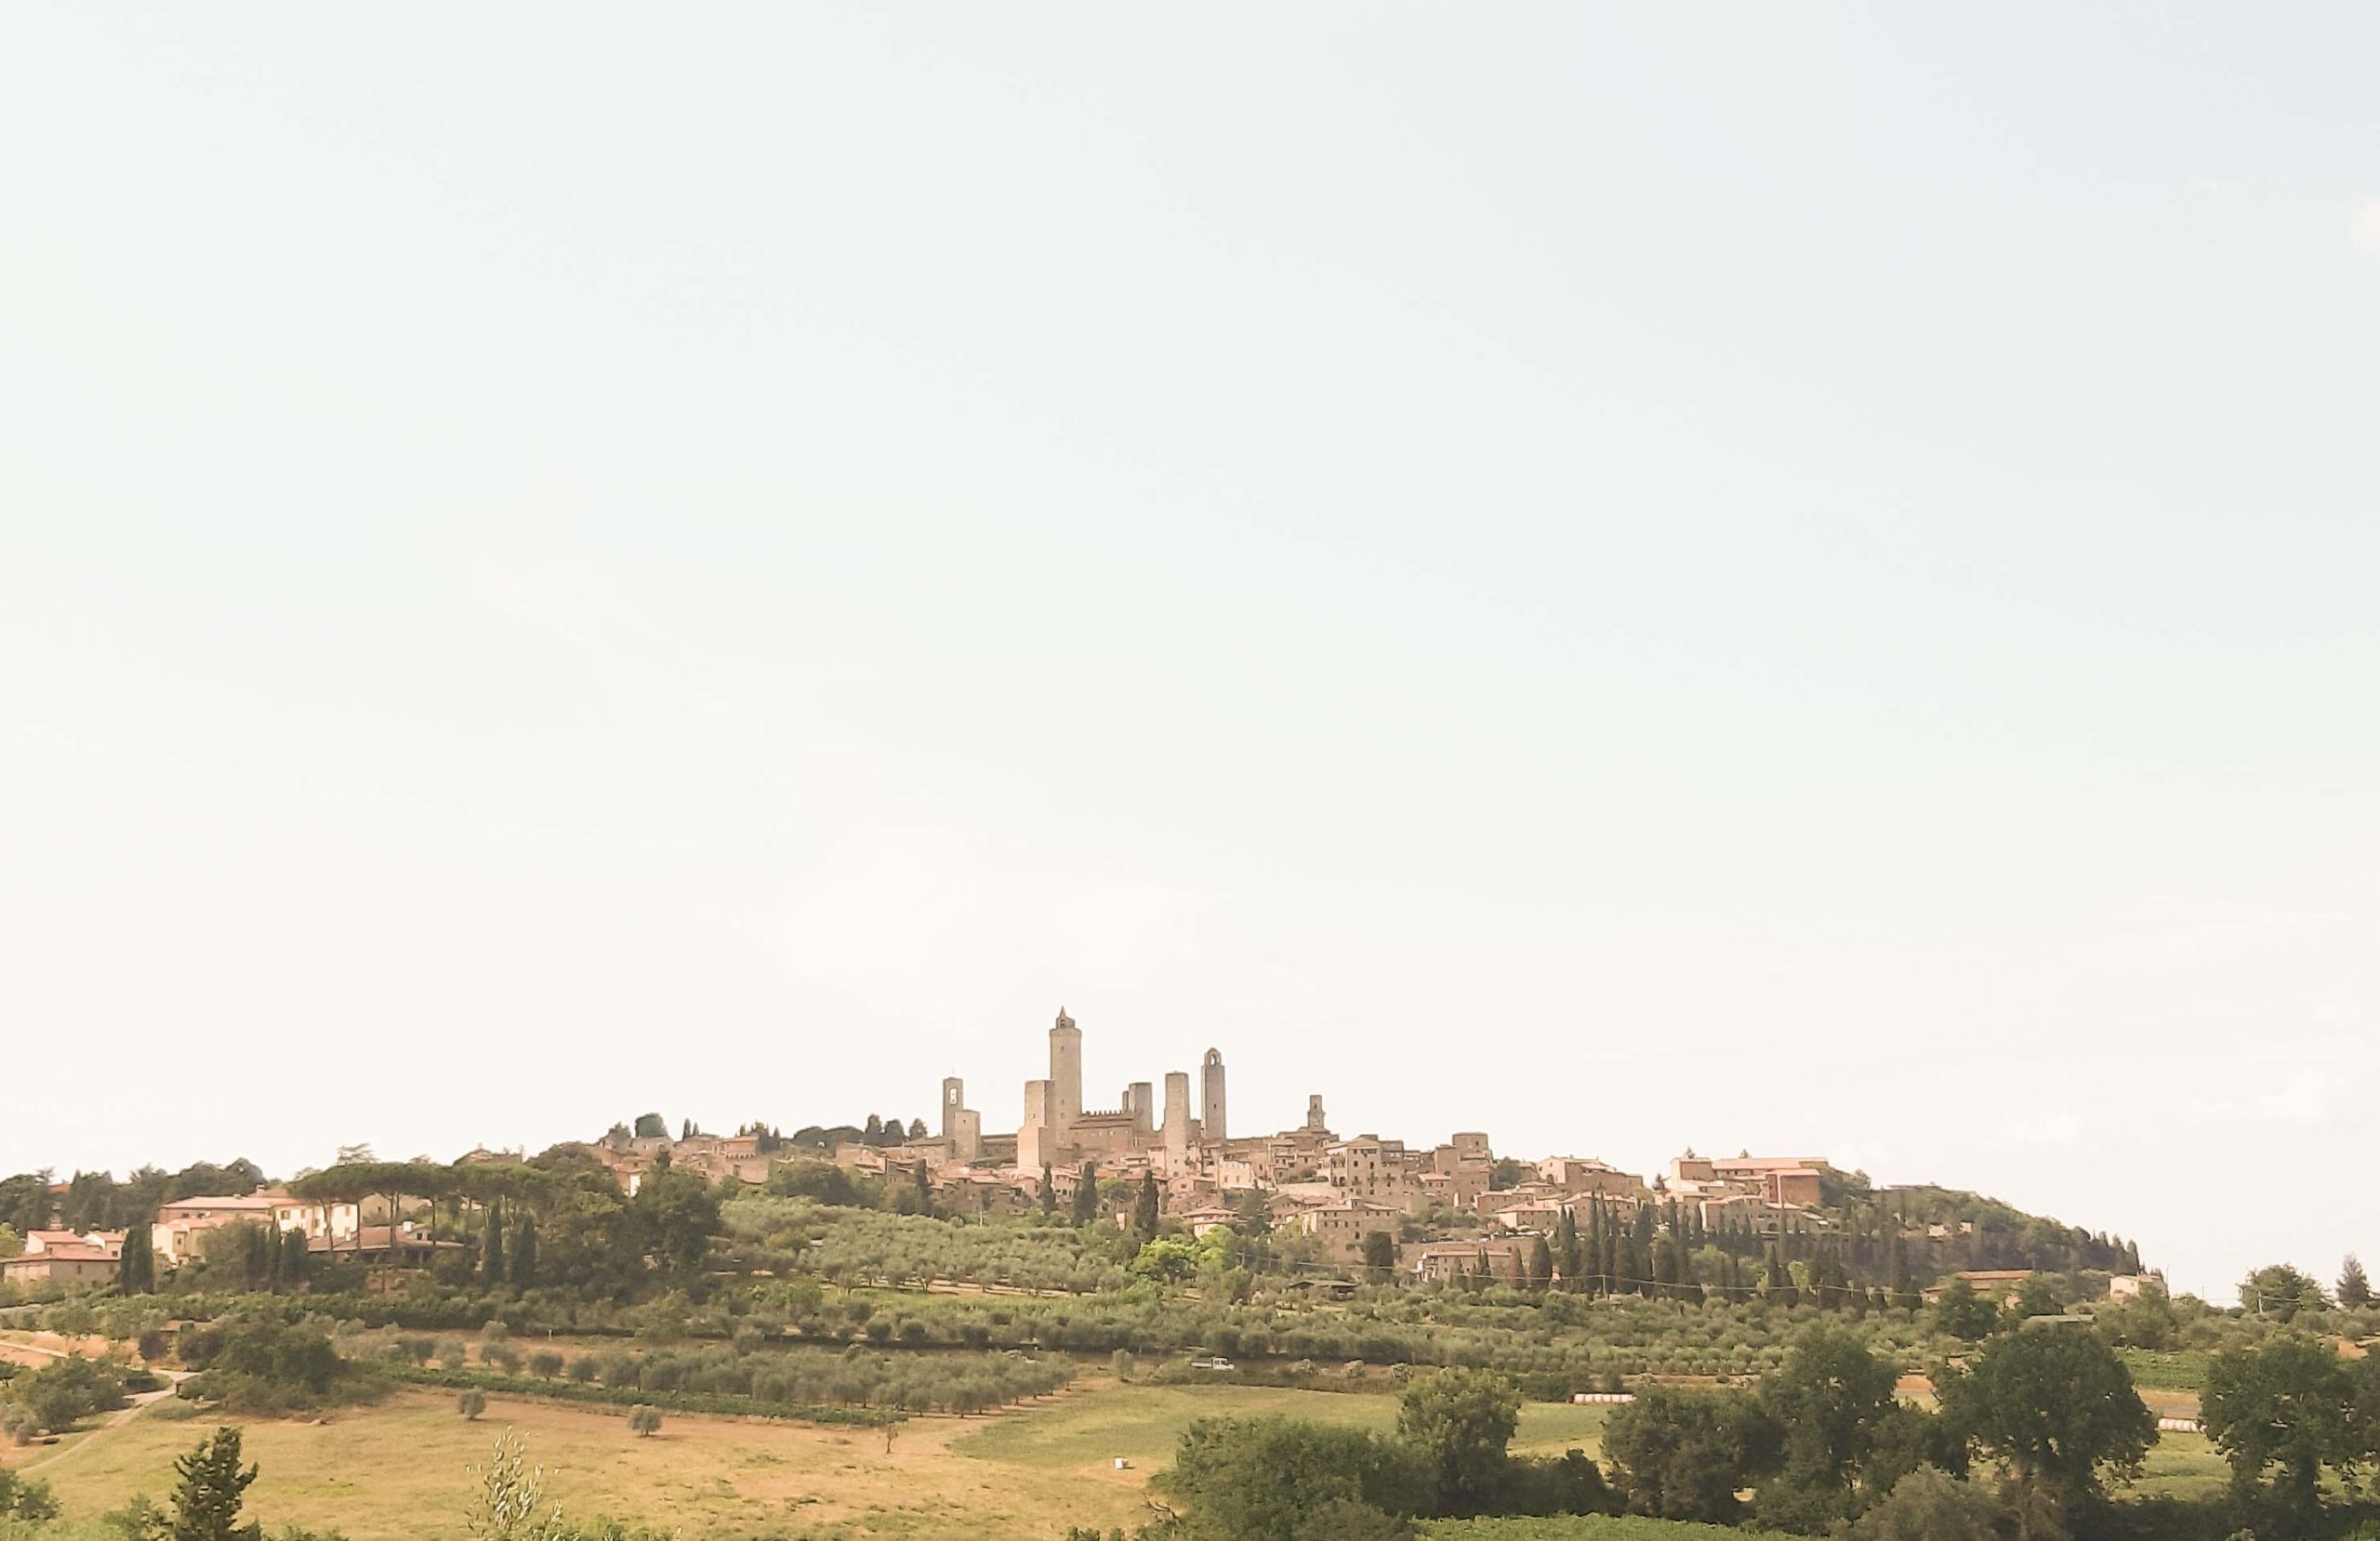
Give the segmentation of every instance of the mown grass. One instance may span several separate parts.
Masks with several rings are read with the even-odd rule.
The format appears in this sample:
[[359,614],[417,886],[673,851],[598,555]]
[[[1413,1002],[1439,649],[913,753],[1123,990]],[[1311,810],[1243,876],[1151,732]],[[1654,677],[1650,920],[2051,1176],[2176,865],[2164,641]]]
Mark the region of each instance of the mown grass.
[[2142,1477],[2130,1493],[2142,1497],[2167,1496],[2193,1500],[2212,1496],[2227,1486],[2229,1468],[2210,1440],[2202,1434],[2169,1432],[2161,1434],[2149,1452]]
[[2198,1392],[2204,1390],[2212,1355],[2200,1351],[2160,1351],[2122,1347],[2115,1351],[2127,1366],[2137,1388]]
[[[1148,1519],[1146,1481],[1170,1461],[1181,1432],[1200,1416],[1277,1416],[1388,1431],[1398,1415],[1397,1397],[1237,1386],[1152,1386],[1099,1379],[1036,1406],[987,1418],[920,1417],[887,1430],[799,1427],[781,1422],[670,1415],[654,1439],[632,1437],[618,1411],[493,1394],[482,1421],[461,1419],[450,1395],[407,1389],[378,1406],[341,1411],[319,1421],[236,1419],[263,1474],[251,1493],[249,1513],[272,1529],[290,1524],[339,1531],[354,1541],[460,1537],[475,1465],[505,1425],[515,1427],[575,1519],[605,1517],[681,1532],[687,1541],[919,1541],[959,1534],[993,1541],[1054,1541],[1071,1526],[1133,1528]],[[41,1469],[73,1522],[89,1522],[139,1492],[162,1498],[172,1483],[172,1465],[216,1420],[173,1421],[153,1413],[79,1440],[68,1452],[12,1452],[14,1464],[48,1455]],[[1632,1518],[1476,1521],[1430,1526],[1433,1541],[1686,1541],[1742,1533]],[[2167,1434],[2152,1451],[2138,1495],[2199,1497],[2221,1489],[2226,1469],[2203,1436]],[[1552,1454],[1575,1445],[1596,1455],[1608,1408],[1532,1403],[1525,1407],[1516,1450]]]
[[[618,1411],[492,1394],[483,1418],[472,1423],[457,1416],[452,1395],[407,1389],[380,1405],[342,1411],[319,1421],[233,1418],[262,1474],[250,1495],[249,1513],[272,1529],[290,1524],[337,1529],[352,1541],[410,1541],[461,1534],[472,1476],[500,1429],[514,1426],[574,1518],[610,1517],[681,1532],[689,1541],[762,1537],[796,1541],[915,1541],[956,1535],[1052,1541],[1072,1525],[1131,1528],[1150,1517],[1144,1483],[1170,1459],[1182,1429],[1202,1416],[1283,1416],[1389,1430],[1397,1416],[1397,1398],[1246,1387],[1155,1387],[1099,1381],[1035,1407],[989,1418],[920,1417],[886,1430],[797,1427],[781,1422],[670,1415],[654,1439],[632,1437]],[[43,1471],[73,1521],[90,1521],[140,1492],[161,1499],[172,1484],[172,1463],[218,1420],[174,1421],[150,1414],[99,1434]],[[1575,1444],[1593,1451],[1605,1408],[1529,1404],[1515,1448],[1555,1452]]]
[[1433,1522],[1423,1532],[1430,1541],[1743,1541],[1748,1532],[1728,1527],[1635,1517],[1580,1517],[1486,1520]]
[[[669,1416],[654,1438],[635,1438],[616,1412],[492,1395],[482,1421],[460,1418],[452,1396],[408,1390],[380,1406],[344,1412],[322,1422],[241,1418],[246,1457],[261,1467],[246,1511],[273,1530],[288,1524],[339,1531],[352,1541],[402,1541],[460,1536],[474,1482],[469,1468],[484,1460],[498,1431],[513,1426],[575,1520],[606,1517],[679,1531],[690,1541],[776,1536],[794,1541],[846,1537],[1055,1536],[1070,1522],[1129,1523],[1146,1515],[1134,1485],[1108,1491],[1059,1473],[953,1456],[947,1445],[973,1421],[936,1417],[896,1428],[888,1452],[884,1429],[833,1429],[710,1417]],[[72,1457],[42,1470],[71,1521],[92,1521],[140,1492],[161,1498],[172,1485],[172,1463],[214,1424],[141,1418],[90,1439]]]
[[[1183,1430],[1200,1417],[1269,1416],[1367,1429],[1385,1434],[1394,1429],[1400,1404],[1399,1397],[1240,1386],[1115,1386],[1110,1383],[1087,1395],[1073,1395],[1026,1414],[989,1420],[954,1444],[957,1453],[993,1462],[1057,1469],[1109,1469],[1118,1456],[1145,1470],[1169,1463]],[[1513,1447],[1516,1453],[1555,1454],[1575,1446],[1595,1455],[1608,1407],[1528,1403]]]

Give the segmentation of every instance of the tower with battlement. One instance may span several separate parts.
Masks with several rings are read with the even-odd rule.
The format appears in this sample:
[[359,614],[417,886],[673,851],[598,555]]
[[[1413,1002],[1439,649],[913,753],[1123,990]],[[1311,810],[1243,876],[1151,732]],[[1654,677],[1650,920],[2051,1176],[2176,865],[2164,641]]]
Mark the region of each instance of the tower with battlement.
[[948,1076],[943,1083],[939,1135],[950,1142],[952,1158],[962,1163],[974,1161],[981,1151],[981,1118],[978,1113],[965,1106],[963,1080]]
[[1055,1138],[1062,1141],[1084,1111],[1082,1098],[1082,1034],[1062,1007],[1050,1034],[1050,1103],[1045,1115]]
[[1217,1048],[1210,1047],[1204,1054],[1201,1070],[1201,1139],[1209,1144],[1220,1144],[1227,1139],[1225,1085],[1225,1074],[1223,1058]]

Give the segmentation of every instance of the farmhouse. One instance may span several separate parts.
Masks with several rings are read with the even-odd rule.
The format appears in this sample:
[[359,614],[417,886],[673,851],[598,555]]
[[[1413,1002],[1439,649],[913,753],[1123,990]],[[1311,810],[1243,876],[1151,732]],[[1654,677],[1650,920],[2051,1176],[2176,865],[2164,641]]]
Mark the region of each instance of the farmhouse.
[[1393,1206],[1353,1198],[1337,1200],[1300,1211],[1295,1221],[1302,1233],[1316,1240],[1318,1253],[1327,1260],[1345,1266],[1362,1261],[1365,1236],[1382,1232],[1395,1239],[1402,1211]]
[[23,1252],[17,1257],[0,1260],[0,1280],[12,1284],[112,1282],[118,1272],[125,1233],[121,1232],[35,1230],[26,1233]]
[[1411,1271],[1422,1283],[1441,1283],[1467,1276],[1503,1280],[1517,1277],[1523,1266],[1523,1249],[1528,1243],[1507,1240],[1483,1240],[1425,1244],[1412,1254]]
[[174,1267],[196,1256],[196,1235],[209,1230],[242,1222],[303,1232],[311,1238],[352,1239],[359,1224],[359,1207],[352,1203],[315,1204],[297,1199],[284,1191],[260,1189],[248,1195],[192,1196],[161,1205],[152,1230],[152,1249],[161,1265]]

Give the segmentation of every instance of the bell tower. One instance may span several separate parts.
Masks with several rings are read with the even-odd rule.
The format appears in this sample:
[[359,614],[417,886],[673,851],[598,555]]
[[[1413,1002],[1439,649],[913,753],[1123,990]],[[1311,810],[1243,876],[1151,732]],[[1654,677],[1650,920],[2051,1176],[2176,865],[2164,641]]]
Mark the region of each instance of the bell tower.
[[1082,1113],[1082,1087],[1081,1032],[1062,1007],[1050,1034],[1050,1093],[1049,1122],[1061,1142]]
[[1210,1047],[1204,1054],[1201,1068],[1201,1137],[1210,1144],[1221,1143],[1227,1138],[1226,1124],[1225,1073],[1223,1059],[1218,1049]]

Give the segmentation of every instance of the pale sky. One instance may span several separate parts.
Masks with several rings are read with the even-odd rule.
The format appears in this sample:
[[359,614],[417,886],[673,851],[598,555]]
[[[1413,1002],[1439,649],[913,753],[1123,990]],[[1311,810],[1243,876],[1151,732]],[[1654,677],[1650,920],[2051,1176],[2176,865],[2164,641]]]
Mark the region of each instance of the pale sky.
[[250,1157],[284,1174],[362,1139],[388,1157],[586,1137],[645,1109],[713,1126],[930,1115],[944,1073],[1006,1130],[1061,1003],[1081,1021],[1092,1100],[1223,1048],[1237,1131],[1291,1126],[1321,1091],[1336,1128],[1428,1141],[1482,1127],[1504,1153],[1593,1153],[1648,1172],[1682,1149],[1825,1154],[1886,1180],[1941,1180],[2137,1239],[2180,1284],[2220,1298],[2252,1264],[2380,1254],[2368,1179],[2380,910],[2374,424],[2380,424],[2380,12],[2369,7],[1364,6],[443,7],[390,15],[305,7],[19,7],[0,31],[0,1172]]

